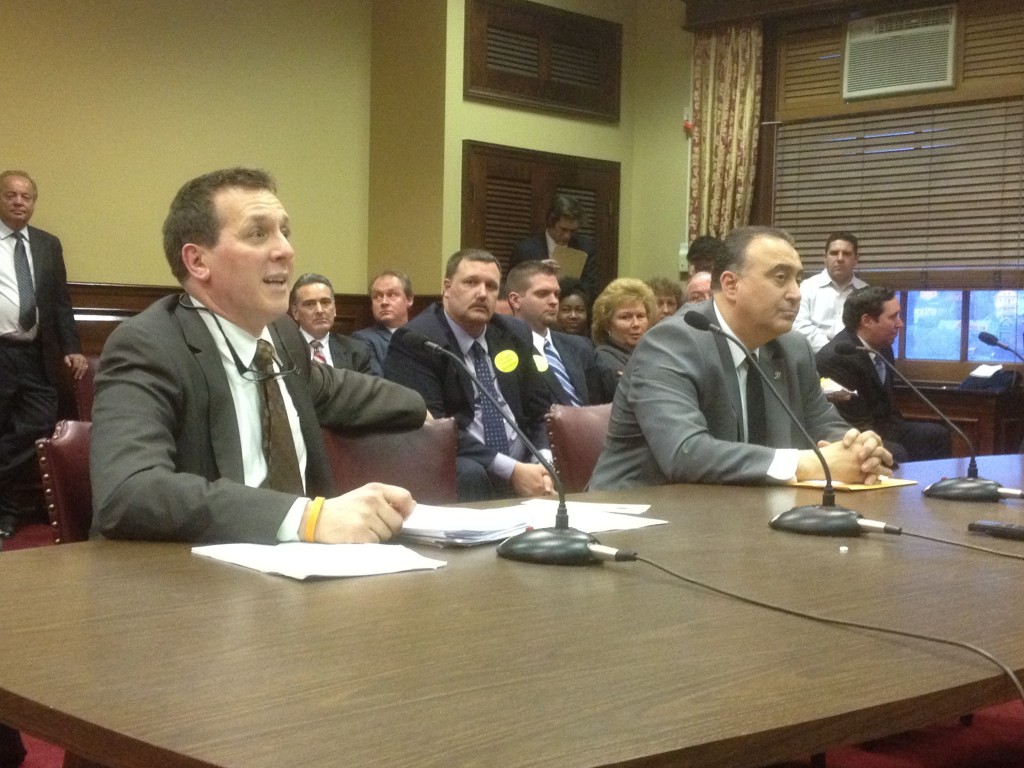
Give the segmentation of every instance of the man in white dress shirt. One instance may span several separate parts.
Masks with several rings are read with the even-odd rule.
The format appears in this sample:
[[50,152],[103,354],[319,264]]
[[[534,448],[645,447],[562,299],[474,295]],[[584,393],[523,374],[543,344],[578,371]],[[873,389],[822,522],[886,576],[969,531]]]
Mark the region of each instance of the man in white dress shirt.
[[866,282],[856,277],[854,273],[859,261],[857,238],[850,232],[834,232],[827,237],[825,269],[820,273],[804,280],[800,287],[801,297],[800,308],[793,328],[806,336],[814,352],[818,352],[837,334],[843,329],[843,307],[848,296],[855,290],[867,286]]

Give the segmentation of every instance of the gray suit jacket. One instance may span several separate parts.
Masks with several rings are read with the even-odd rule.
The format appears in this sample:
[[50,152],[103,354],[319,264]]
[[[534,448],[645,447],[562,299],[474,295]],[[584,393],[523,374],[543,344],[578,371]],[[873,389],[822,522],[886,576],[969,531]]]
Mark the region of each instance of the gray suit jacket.
[[[142,313],[122,323],[109,338],[103,350],[96,386],[90,454],[94,512],[93,533],[113,538],[274,543],[279,526],[297,496],[245,486],[237,421],[228,382],[214,341],[196,310],[180,306],[178,295],[163,298]],[[415,392],[371,376],[312,363],[297,326],[287,316],[271,325],[271,336],[284,364],[293,363],[297,372],[284,379],[299,416],[307,449],[306,487],[308,496],[333,495],[333,484],[320,426],[415,428],[423,423],[426,411],[423,399]]]
[[[729,483],[763,483],[776,448],[809,448],[806,442],[776,399],[766,392],[765,400],[769,447],[747,444],[742,439],[742,410],[738,382],[726,340],[706,331],[697,331],[677,315],[661,321],[642,337],[625,370],[614,399],[608,435],[589,486],[593,489],[613,489],[679,482]],[[803,336],[792,331],[759,348],[760,363],[774,387],[815,439],[836,440],[850,428],[823,396],[810,347]],[[715,319],[710,301],[698,305],[697,310]]]

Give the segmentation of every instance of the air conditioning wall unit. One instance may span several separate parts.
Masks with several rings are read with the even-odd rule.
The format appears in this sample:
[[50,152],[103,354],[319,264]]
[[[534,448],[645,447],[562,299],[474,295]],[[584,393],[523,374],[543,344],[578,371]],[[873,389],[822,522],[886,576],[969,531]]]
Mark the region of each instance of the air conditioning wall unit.
[[886,96],[952,87],[954,83],[954,63],[956,36],[956,6],[940,7],[888,14],[851,21],[847,27],[843,80],[843,99],[851,99]]

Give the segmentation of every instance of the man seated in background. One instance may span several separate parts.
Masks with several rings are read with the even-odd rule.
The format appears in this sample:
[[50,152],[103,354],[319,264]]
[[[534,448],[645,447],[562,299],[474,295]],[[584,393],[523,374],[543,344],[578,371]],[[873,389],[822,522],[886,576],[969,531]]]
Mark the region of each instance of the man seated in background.
[[567,334],[553,329],[557,323],[560,297],[557,268],[547,262],[529,261],[520,264],[510,270],[507,280],[509,302],[514,317],[523,321],[531,330],[538,366],[547,370],[546,379],[551,389],[553,401],[565,405],[589,405],[610,402],[616,388],[618,377],[616,371],[599,364],[594,346],[582,336]]
[[746,227],[731,232],[713,272],[716,290],[712,299],[691,310],[738,339],[759,361],[770,381],[764,382],[736,345],[716,333],[691,327],[680,314],[662,321],[642,337],[618,385],[606,440],[589,487],[599,490],[683,482],[724,483],[760,483],[823,478],[822,465],[768,386],[772,386],[816,441],[836,481],[873,483],[892,459],[875,433],[852,430],[823,396],[811,351],[803,337],[791,332],[800,299],[801,260],[788,233],[767,227]]
[[692,275],[688,281],[684,293],[684,306],[700,303],[710,298],[712,294],[712,277],[711,272],[705,271],[701,271]]
[[359,428],[416,428],[427,416],[423,399],[416,392],[372,376],[312,363],[304,338],[286,313],[294,258],[288,214],[277,197],[274,181],[264,171],[236,168],[207,174],[187,182],[174,198],[163,227],[165,257],[185,293],[164,298],[119,325],[105,343],[96,380],[90,459],[94,511],[93,534],[122,539],[270,543],[299,540],[333,543],[379,542],[391,538],[415,505],[409,492],[393,485],[370,484],[336,497],[320,426]]
[[859,261],[857,237],[848,232],[836,232],[827,236],[825,266],[821,273],[808,278],[802,283],[800,309],[793,328],[804,334],[816,353],[830,340],[843,329],[843,305],[850,294],[855,290],[867,286],[866,282],[856,277],[854,273]]
[[676,313],[682,303],[682,290],[678,282],[659,276],[648,279],[647,284],[655,294],[656,312],[649,322],[652,326],[662,319]]
[[382,376],[388,350],[394,330],[406,324],[409,319],[409,312],[415,299],[410,278],[406,274],[395,271],[384,271],[374,277],[369,286],[369,294],[374,325],[354,332],[352,338],[368,346],[371,353],[371,364],[374,375]]
[[696,238],[689,246],[686,254],[688,274],[692,276],[699,272],[712,272],[715,261],[723,251],[724,247],[723,241],[715,236],[703,235]]
[[336,315],[335,296],[332,285],[326,277],[313,273],[306,273],[298,278],[293,286],[289,299],[289,312],[299,327],[306,343],[312,360],[338,368],[345,368],[372,375],[371,355],[364,345],[343,335],[331,332]]
[[576,198],[556,193],[547,214],[546,227],[544,233],[526,238],[515,245],[509,263],[510,268],[526,261],[542,261],[552,258],[557,247],[564,246],[587,254],[580,274],[569,274],[563,269],[562,275],[578,278],[584,291],[592,298],[597,295],[601,287],[595,240],[578,232],[583,220],[583,210]]
[[[900,312],[900,304],[894,292],[883,287],[869,286],[854,291],[846,300],[843,312],[844,328],[816,354],[816,364],[821,375],[830,378],[855,394],[847,399],[835,401],[839,412],[851,425],[862,430],[870,429],[879,434],[897,462],[945,458],[951,456],[951,435],[946,427],[937,423],[904,421],[893,399],[893,374],[879,358],[894,362],[893,343],[903,325]],[[869,347],[873,352],[842,353],[838,351],[843,346]]]
[[[417,390],[423,396],[433,417],[454,416],[458,425],[457,484],[460,501],[550,494],[553,481],[541,464],[532,463],[529,451],[498,411],[513,419],[527,437],[542,449],[547,445],[544,418],[552,402],[551,391],[535,363],[531,331],[521,321],[495,313],[500,279],[500,264],[491,253],[473,248],[456,252],[447,262],[441,303],[430,305],[395,333],[385,366],[386,378]],[[454,354],[463,364],[406,340],[413,331]],[[478,390],[467,372],[472,371],[498,401],[500,409]]]

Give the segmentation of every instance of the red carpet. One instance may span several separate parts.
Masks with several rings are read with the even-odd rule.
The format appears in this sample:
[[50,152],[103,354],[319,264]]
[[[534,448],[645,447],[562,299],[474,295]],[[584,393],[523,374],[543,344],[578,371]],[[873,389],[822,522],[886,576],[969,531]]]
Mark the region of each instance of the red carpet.
[[[975,713],[972,725],[964,726],[956,719],[861,745],[830,750],[826,756],[826,768],[1024,768],[1024,703],[1015,701]],[[60,768],[63,760],[63,750],[28,736],[23,736],[28,752],[23,768]],[[53,544],[51,528],[42,522],[22,526],[14,538],[3,543],[5,551]],[[811,763],[808,758],[784,763],[775,768],[809,768]]]

